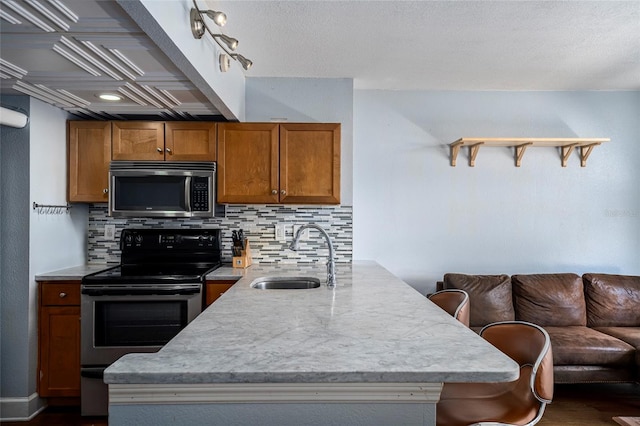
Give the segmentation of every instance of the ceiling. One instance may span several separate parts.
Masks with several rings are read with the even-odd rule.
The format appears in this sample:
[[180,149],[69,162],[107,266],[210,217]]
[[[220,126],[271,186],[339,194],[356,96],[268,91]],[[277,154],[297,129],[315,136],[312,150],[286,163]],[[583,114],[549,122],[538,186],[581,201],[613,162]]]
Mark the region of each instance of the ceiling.
[[255,63],[248,75],[258,77],[309,77],[354,78],[354,87],[363,89],[418,90],[640,90],[640,1],[356,1],[208,1],[227,14],[229,20],[224,30],[240,40],[239,49]]
[[[165,119],[169,120],[222,119],[214,106],[208,100],[146,35],[115,1],[95,0],[28,0],[20,1],[2,0],[0,20],[0,89],[3,94],[28,94],[67,110],[82,118],[101,119]],[[114,93],[123,96],[122,102],[103,101],[96,96],[101,93]],[[44,30],[23,16],[25,12],[44,24]],[[40,12],[41,7],[53,14],[53,19]],[[10,23],[11,17],[21,23]],[[184,30],[189,31],[187,22]]]
[[[225,11],[229,20],[223,32],[240,40],[238,51],[255,63],[245,76],[252,77],[353,78],[356,89],[423,90],[640,90],[640,0],[628,1],[320,1],[275,1],[199,0],[200,7]],[[212,104],[113,0],[1,0],[0,90],[2,94],[30,94],[86,118],[120,119],[135,118],[186,119],[224,119]],[[116,103],[99,100],[97,94],[105,92],[123,94],[123,101]],[[18,12],[21,8],[44,23],[44,31]],[[40,11],[44,8],[53,14],[53,19]]]

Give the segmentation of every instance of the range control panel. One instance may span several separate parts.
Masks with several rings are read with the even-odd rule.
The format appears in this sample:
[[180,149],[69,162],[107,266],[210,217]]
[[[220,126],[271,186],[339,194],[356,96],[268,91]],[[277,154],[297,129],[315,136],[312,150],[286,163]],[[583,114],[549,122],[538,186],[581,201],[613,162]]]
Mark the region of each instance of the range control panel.
[[203,248],[220,248],[220,229],[124,229],[121,234],[121,241],[120,245],[123,252],[149,250],[191,250]]

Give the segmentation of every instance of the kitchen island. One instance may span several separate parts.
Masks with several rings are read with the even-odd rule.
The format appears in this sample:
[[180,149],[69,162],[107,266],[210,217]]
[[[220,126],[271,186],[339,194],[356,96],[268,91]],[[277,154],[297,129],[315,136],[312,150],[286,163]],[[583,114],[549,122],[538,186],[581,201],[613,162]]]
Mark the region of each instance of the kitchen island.
[[338,287],[297,290],[258,290],[249,285],[258,278],[270,276],[312,276],[326,280],[325,266],[256,265],[244,270],[219,269],[214,277],[242,276],[237,283],[157,353],[125,355],[107,369],[104,378],[109,385],[109,424],[114,425],[159,425],[188,424],[253,425],[435,425],[435,407],[443,382],[497,382],[515,380],[519,373],[518,365],[374,261],[337,265]]

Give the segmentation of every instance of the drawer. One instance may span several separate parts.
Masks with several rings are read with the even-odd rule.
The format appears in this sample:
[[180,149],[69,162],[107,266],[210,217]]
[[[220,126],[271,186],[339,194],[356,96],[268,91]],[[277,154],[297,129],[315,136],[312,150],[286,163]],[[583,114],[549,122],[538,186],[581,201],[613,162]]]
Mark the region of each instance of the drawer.
[[41,306],[58,306],[73,305],[80,306],[80,282],[67,283],[41,283]]

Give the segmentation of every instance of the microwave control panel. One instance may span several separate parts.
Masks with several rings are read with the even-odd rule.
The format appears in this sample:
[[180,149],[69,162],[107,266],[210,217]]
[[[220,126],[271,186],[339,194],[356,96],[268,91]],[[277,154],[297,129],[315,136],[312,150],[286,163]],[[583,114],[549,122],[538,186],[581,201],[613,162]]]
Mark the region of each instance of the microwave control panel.
[[209,179],[206,177],[199,177],[195,176],[192,178],[191,193],[191,201],[192,211],[209,211]]

